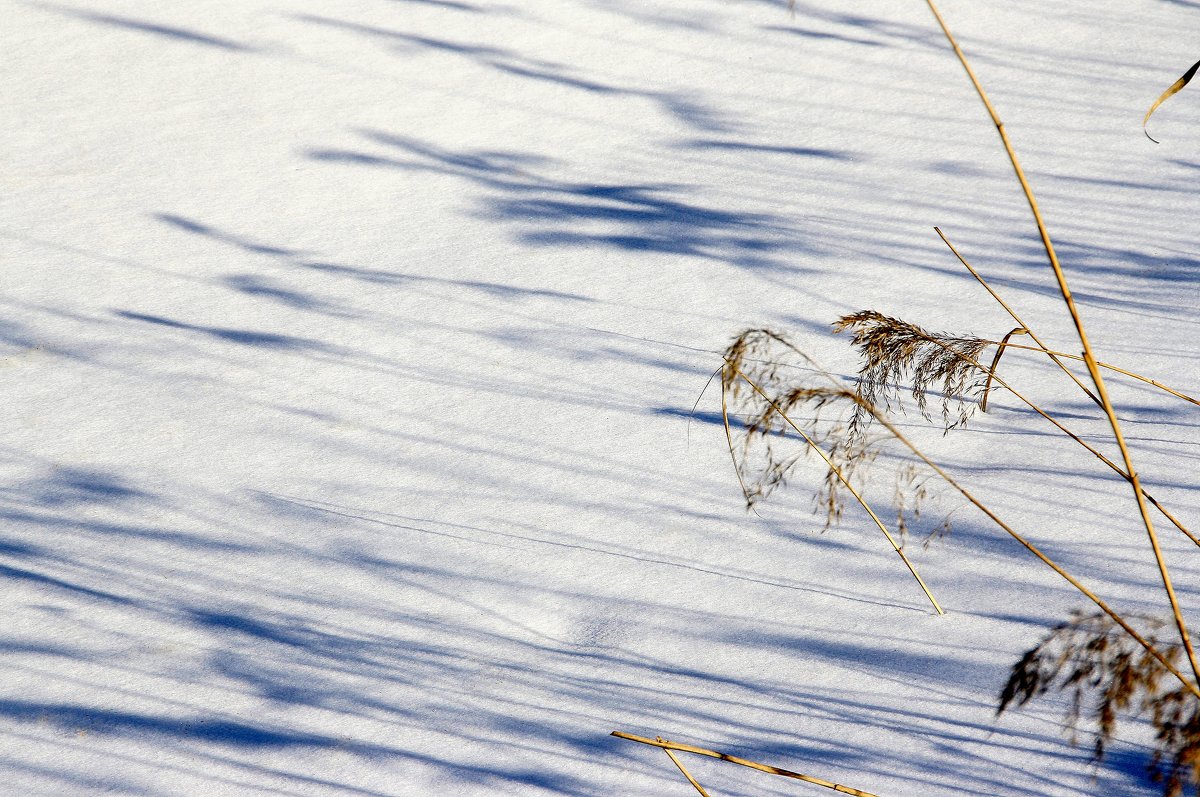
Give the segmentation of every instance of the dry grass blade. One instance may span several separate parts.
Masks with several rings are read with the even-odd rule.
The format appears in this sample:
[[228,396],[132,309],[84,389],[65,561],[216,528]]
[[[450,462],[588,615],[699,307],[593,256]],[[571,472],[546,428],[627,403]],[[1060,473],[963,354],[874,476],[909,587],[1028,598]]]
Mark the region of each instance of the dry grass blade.
[[[761,490],[752,491],[748,485],[743,475],[743,466],[739,460],[735,447],[729,416],[728,399],[729,392],[723,378],[722,400],[721,409],[723,426],[729,451],[734,465],[734,470],[743,494],[746,500],[748,509],[753,509],[753,504],[762,494]],[[722,372],[726,369],[723,365]],[[728,362],[728,354],[725,361]]]
[[[1111,619],[1105,615],[1074,613],[1070,620],[1056,627],[1015,665],[999,697],[998,715],[1013,705],[1022,705],[1052,690],[1070,694],[1065,720],[1073,735],[1082,718],[1094,726],[1092,752],[1096,764],[1102,760],[1115,733],[1119,713],[1149,714],[1156,733],[1156,748],[1150,767],[1152,776],[1164,785],[1165,795],[1181,795],[1185,780],[1194,784],[1200,781],[1200,707],[1186,687],[1169,680],[1162,660],[1133,645],[1127,637],[1118,633]],[[1183,651],[1178,643],[1165,647],[1165,658],[1174,663]],[[1142,620],[1155,631],[1167,624],[1147,617]],[[1154,651],[1164,646],[1151,636]]]
[[1146,136],[1152,141],[1159,144],[1158,140],[1154,139],[1148,132],[1147,127],[1148,122],[1151,116],[1165,101],[1185,87],[1200,69],[1200,61],[1192,65],[1181,77],[1157,98],[1145,115],[1143,122],[1143,129]]
[[986,412],[987,401],[993,379],[993,375],[997,370],[1004,351],[1009,345],[1010,338],[1017,335],[1025,335],[1029,333],[1028,329],[1021,327],[1017,327],[1007,333],[999,344],[988,372],[979,406],[981,411]]
[[857,797],[879,797],[874,794],[819,778],[781,768],[763,764],[711,750],[681,743],[672,742],[661,738],[652,739],[614,730],[611,735],[619,738],[668,750],[675,750],[715,758],[770,774],[803,781]]

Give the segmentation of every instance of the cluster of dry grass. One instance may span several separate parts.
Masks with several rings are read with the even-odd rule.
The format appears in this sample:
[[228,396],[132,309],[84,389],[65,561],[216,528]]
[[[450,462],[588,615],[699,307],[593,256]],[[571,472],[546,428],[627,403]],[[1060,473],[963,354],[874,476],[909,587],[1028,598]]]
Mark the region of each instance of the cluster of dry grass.
[[[999,698],[998,713],[1053,692],[1068,692],[1067,727],[1090,726],[1094,760],[1101,761],[1123,715],[1143,715],[1156,731],[1157,746],[1149,769],[1168,797],[1179,797],[1187,786],[1200,784],[1200,666],[1159,543],[1154,517],[1160,516],[1199,546],[1200,539],[1143,487],[1104,382],[1104,371],[1140,381],[1195,405],[1200,401],[1148,377],[1097,360],[1033,192],[998,115],[933,1],[926,1],[993,121],[1028,203],[1065,308],[1074,325],[1082,355],[1052,350],[937,229],[957,259],[1013,319],[1016,326],[998,339],[931,332],[915,324],[866,309],[835,321],[833,332],[848,333],[862,364],[852,387],[825,370],[782,332],[753,328],[740,334],[726,351],[720,372],[725,433],[738,480],[749,508],[786,484],[807,461],[821,472],[814,498],[827,527],[840,521],[850,498],[871,518],[939,613],[943,610],[905,554],[903,544],[911,519],[918,517],[936,481],[976,509],[1079,591],[1098,611],[1079,612],[1053,630],[1015,664]],[[910,400],[924,418],[947,432],[964,425],[976,410],[986,411],[988,393],[1002,387],[1128,483],[1161,577],[1162,596],[1171,609],[1167,620],[1120,613],[1066,569],[1048,557],[902,434],[889,417]],[[1111,460],[997,373],[1003,354],[1010,349],[1033,352],[1052,361],[1106,416],[1121,460]],[[851,794],[867,794],[857,789],[685,745],[616,733],[620,737],[663,748],[697,791],[707,794],[671,750],[715,757]],[[863,497],[863,486],[884,472],[891,481],[896,536]],[[1156,100],[1144,121],[1200,69],[1199,62]],[[1087,378],[1072,373],[1063,360],[1082,362]],[[949,531],[949,515],[935,530]]]
[[1173,665],[1183,656],[1182,646],[1174,640],[1159,640],[1158,635],[1168,624],[1155,618],[1135,618],[1146,631],[1146,648],[1124,632],[1107,615],[1077,613],[1059,625],[1019,660],[1000,694],[999,713],[1053,691],[1068,692],[1071,697],[1065,718],[1072,731],[1084,720],[1093,727],[1093,758],[1099,763],[1114,735],[1120,714],[1139,713],[1148,715],[1156,733],[1158,743],[1150,765],[1153,778],[1164,785],[1164,794],[1177,797],[1188,783],[1195,783],[1200,759],[1200,703],[1188,685],[1176,679],[1151,651],[1159,651]]

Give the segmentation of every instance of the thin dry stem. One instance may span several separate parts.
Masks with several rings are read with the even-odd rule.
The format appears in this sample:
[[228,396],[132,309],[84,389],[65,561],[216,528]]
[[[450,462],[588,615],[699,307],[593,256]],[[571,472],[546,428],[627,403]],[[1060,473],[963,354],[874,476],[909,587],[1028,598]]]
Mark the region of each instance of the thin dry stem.
[[1148,110],[1143,119],[1143,130],[1147,138],[1156,144],[1160,142],[1149,134],[1147,126],[1149,120],[1157,108],[1163,103],[1186,86],[1200,69],[1200,61],[1197,61],[1176,81],[1158,97]]
[[[1043,352],[1099,406],[1100,401],[1059,358],[1064,358],[1082,362],[1083,358],[1076,355],[1050,349],[990,285],[964,258],[948,239],[940,228],[936,227],[934,229],[959,261],[985,289],[1031,337],[1038,346],[1030,347],[1017,344],[1008,344],[1013,348],[1018,348]],[[1099,360],[1096,365],[1146,383],[1200,407],[1200,400],[1142,375]]]
[[747,496],[748,506],[752,509],[752,503],[749,498],[752,494],[745,481],[742,475],[735,451],[728,410],[727,392],[723,385],[722,394],[722,403],[721,407],[723,426],[726,437],[728,447],[734,466],[735,473],[744,496]]
[[711,750],[690,745],[661,739],[651,739],[619,731],[612,731],[612,736],[667,750],[675,750],[719,759],[770,774],[802,781],[827,788],[840,793],[852,795],[856,797],[879,797],[874,794],[819,778],[777,767],[763,764]]
[[1005,522],[935,462],[926,455],[877,409],[872,407],[868,409],[880,424],[901,443],[948,484],[1010,536],[1084,595],[1125,631],[1170,672],[1177,677],[1186,688],[1200,698],[1200,688],[1191,682],[1162,654],[1104,601]]
[[[1148,377],[1108,363],[1098,361],[1097,363],[1100,367],[1145,383],[1200,407],[1200,400]],[[1082,357],[1068,353],[1048,349],[1041,346],[1029,346],[1012,343],[1006,343],[1009,348],[1040,352],[1052,357],[1059,357],[1079,361],[1083,361]]]
[[1196,680],[1200,683],[1200,664],[1188,632],[1140,483],[1121,426],[1109,397],[1081,317],[1075,303],[1037,202],[1002,123],[962,50],[943,19],[933,0],[925,0],[963,66],[996,127],[1033,215],[1044,247],[1064,301],[1074,324],[1083,350],[1082,354],[1125,464],[1125,470],[1132,488],[1174,617],[1180,637]]

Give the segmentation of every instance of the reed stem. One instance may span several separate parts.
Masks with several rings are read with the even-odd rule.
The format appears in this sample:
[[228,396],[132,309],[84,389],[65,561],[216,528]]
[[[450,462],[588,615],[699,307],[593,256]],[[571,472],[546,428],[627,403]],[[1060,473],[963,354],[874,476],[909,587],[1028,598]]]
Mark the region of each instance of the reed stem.
[[846,391],[900,442],[948,484],[1020,544],[1089,599],[1124,630],[1199,699],[1200,688],[1189,680],[1148,641],[1099,597],[1007,524],[936,463],[928,457],[877,409],[854,394]]
[[[1094,401],[1100,406],[1100,401],[1058,358],[1064,358],[1083,362],[1083,357],[1050,349],[1034,332],[963,257],[946,237],[940,227],[933,228],[960,262],[985,289],[1031,337],[1038,347],[1028,347],[1016,344],[1007,344],[1011,347],[1042,351]],[[1102,368],[1116,372],[1151,385],[1195,405],[1200,406],[1200,400],[1169,387],[1155,380],[1098,360],[1097,364]]]
[[[1200,407],[1200,400],[1181,392],[1153,379],[1108,363],[1098,361],[1097,363],[1100,367],[1145,383],[1177,397]],[[1043,346],[1033,346],[1004,342],[1004,347],[1024,350],[1041,352],[1053,358],[1059,357],[1082,362],[1082,357],[1064,352],[1048,349]]]
[[[1020,327],[1025,329],[1033,340],[1048,351],[1031,327],[1023,321],[1013,308],[1001,297],[965,259],[948,239],[941,229],[935,225],[935,231],[959,261],[984,288],[1001,306]],[[1101,401],[1078,379],[1079,378],[1052,354],[1051,358],[1060,368],[1085,394],[1100,407]]]

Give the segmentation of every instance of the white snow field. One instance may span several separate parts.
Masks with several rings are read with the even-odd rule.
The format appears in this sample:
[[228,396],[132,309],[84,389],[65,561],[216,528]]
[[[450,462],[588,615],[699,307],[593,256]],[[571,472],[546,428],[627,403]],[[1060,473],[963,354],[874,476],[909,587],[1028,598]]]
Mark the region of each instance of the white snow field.
[[[0,604],[0,793],[15,795],[686,795],[694,792],[661,751],[608,736],[613,729],[697,744],[890,796],[1160,795],[1145,771],[1154,740],[1146,725],[1128,720],[1099,768],[1063,729],[1061,695],[997,717],[996,698],[1014,661],[1086,600],[968,505],[956,509],[951,537],[906,549],[948,613],[940,618],[857,505],[828,533],[811,506],[815,464],[753,514],[746,512],[725,445],[717,387],[688,415],[733,335],[752,325],[780,329],[849,377],[857,360],[829,323],[866,307],[937,329],[997,338],[1014,326],[932,232],[938,226],[1056,348],[1079,351],[1028,212],[992,125],[923,1],[747,0],[278,0],[2,2],[0,8]],[[990,91],[1040,199],[1100,358],[1199,392],[1200,92],[1191,86],[1162,106],[1142,135],[1145,108],[1199,56],[1200,4],[1186,0],[944,2],[942,10]],[[985,414],[945,437],[912,412],[899,418],[963,482],[1121,610],[1166,615],[1166,598],[1128,486],[1003,391]],[[1147,486],[1182,518],[1200,523],[1200,430],[1195,407],[1114,375],[1109,384]],[[1005,373],[1115,457],[1101,413],[1048,363],[1010,352]],[[833,793],[704,758],[684,760],[713,796]],[[1189,618],[1200,627],[1200,554],[1164,522],[1159,534]]]

